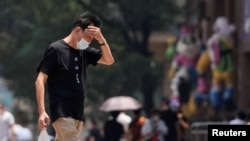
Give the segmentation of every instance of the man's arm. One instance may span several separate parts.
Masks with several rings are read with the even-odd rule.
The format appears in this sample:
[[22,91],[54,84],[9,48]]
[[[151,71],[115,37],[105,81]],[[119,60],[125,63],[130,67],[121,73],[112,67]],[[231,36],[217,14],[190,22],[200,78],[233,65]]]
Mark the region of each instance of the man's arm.
[[105,39],[102,40],[104,41],[97,41],[102,45],[100,46],[102,51],[102,56],[98,61],[98,63],[108,65],[110,65],[114,63],[114,59],[113,57],[109,46]]
[[100,28],[93,26],[88,26],[87,30],[86,28],[85,31],[86,33],[91,36],[98,41],[99,44],[101,48],[102,53],[102,57],[98,60],[98,63],[108,65],[110,65],[114,63],[114,59],[111,52],[109,45],[104,37],[101,32]]
[[36,90],[36,95],[38,107],[39,116],[38,125],[39,129],[42,129],[47,126],[47,123],[48,125],[50,121],[45,109],[45,104],[44,100],[45,96],[45,84],[47,80],[48,76],[48,75],[42,72],[39,72],[39,73],[36,80],[35,84]]

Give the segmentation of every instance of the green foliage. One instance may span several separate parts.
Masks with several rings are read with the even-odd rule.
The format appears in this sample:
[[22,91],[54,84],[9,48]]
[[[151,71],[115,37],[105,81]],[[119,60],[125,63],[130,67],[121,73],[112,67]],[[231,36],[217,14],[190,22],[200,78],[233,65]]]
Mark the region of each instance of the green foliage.
[[[115,64],[111,66],[90,67],[88,74],[89,85],[88,94],[89,101],[98,105],[106,97],[114,95],[132,95],[137,91],[141,91],[142,85],[145,86],[145,83],[156,86],[162,78],[162,64],[156,63],[156,67],[152,67],[153,58],[151,53],[148,49],[148,44],[151,33],[158,30],[167,30],[167,27],[174,22],[173,18],[177,12],[176,7],[172,0],[115,0],[79,0],[75,1],[61,0],[44,0],[40,1],[24,0],[20,1],[14,0],[0,1],[0,7],[1,9],[0,18],[5,20],[0,21],[0,74],[11,81],[10,86],[14,91],[16,97],[30,99],[36,106],[34,83],[37,75],[36,68],[42,58],[44,52],[51,42],[64,37],[71,31],[72,26],[72,22],[77,15],[84,11],[90,11],[98,15],[103,22],[103,33],[110,44],[115,60]],[[149,83],[142,78],[148,77],[153,78],[154,82]]]
[[[115,64],[110,67],[99,68],[95,71],[91,70],[94,75],[90,75],[91,78],[88,97],[93,96],[93,99],[100,101],[109,96],[116,95],[134,95],[134,93],[139,92],[143,93],[148,90],[154,90],[161,82],[163,73],[162,72],[162,65],[157,62],[155,68],[150,65],[154,62],[152,54],[148,49],[149,39],[153,31],[166,30],[168,26],[174,22],[173,18],[177,12],[176,7],[172,0],[159,0],[161,1],[150,0],[146,1],[142,0],[133,1],[135,0],[111,0],[107,1],[101,0],[93,0],[89,1],[85,0],[78,0],[79,3],[83,8],[96,14],[104,21],[103,32],[108,40],[112,43],[112,51],[115,57]],[[144,96],[149,96],[154,94],[150,92],[149,95],[145,94]],[[105,79],[98,81],[100,77]],[[97,95],[93,93],[100,93]],[[147,103],[151,105],[153,104]]]
[[[0,21],[0,70],[0,75],[9,80],[9,86],[14,92],[16,98],[22,99],[26,99],[26,101],[30,101],[31,105],[35,105],[29,110],[34,110],[34,113],[37,109],[36,106],[35,89],[34,85],[37,73],[36,72],[36,68],[43,55],[45,50],[52,41],[61,38],[70,32],[73,18],[82,10],[75,1],[60,0],[56,0],[52,1],[48,0],[38,1],[27,0],[19,1],[9,0],[11,1],[0,1],[0,7],[3,11],[0,15],[1,19],[7,19]],[[19,111],[18,106],[13,111]],[[60,4],[60,8],[56,7]],[[38,119],[33,117],[35,121]],[[37,113],[33,115],[38,115]]]
[[85,8],[90,11],[97,14],[103,21],[108,31],[113,34],[112,40],[118,40],[115,38],[119,38],[118,41],[126,46],[126,51],[134,51],[147,57],[152,56],[148,49],[148,43],[150,36],[153,31],[160,30],[166,30],[168,26],[174,22],[174,17],[177,12],[176,7],[173,0],[162,0],[158,1],[152,0],[146,0],[148,1],[140,0],[135,1],[133,0],[112,0],[108,1],[100,0],[92,0],[90,1],[78,0],[79,4],[80,4]]

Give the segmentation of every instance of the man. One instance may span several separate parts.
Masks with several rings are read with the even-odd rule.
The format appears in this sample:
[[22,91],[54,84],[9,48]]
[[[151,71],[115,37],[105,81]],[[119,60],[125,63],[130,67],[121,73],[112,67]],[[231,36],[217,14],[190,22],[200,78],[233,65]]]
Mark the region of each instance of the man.
[[[36,88],[36,92],[39,114],[38,126],[40,130],[46,127],[51,121],[56,133],[56,141],[75,141],[79,140],[79,136],[82,129],[84,118],[83,112],[84,108],[84,101],[86,93],[86,69],[88,65],[96,65],[97,63],[107,65],[113,64],[114,60],[107,42],[100,29],[101,25],[101,21],[94,15],[90,13],[82,13],[73,24],[73,28],[70,34],[63,39],[53,42],[46,51],[44,57],[37,70],[38,74],[35,84]],[[45,104],[44,100],[45,94],[45,84],[48,84],[50,118],[45,109]],[[88,46],[95,39],[99,44],[100,50]]]
[[143,137],[141,133],[141,129],[144,124],[146,121],[146,117],[142,115],[142,108],[138,109],[133,111],[134,115],[134,116],[130,124],[129,125],[129,134],[131,141],[144,141]]
[[14,141],[14,132],[13,128],[15,121],[13,114],[5,109],[4,105],[1,102],[0,104],[0,141],[8,141],[6,140]]
[[231,125],[243,125],[247,124],[247,116],[246,112],[240,110],[240,111],[237,112],[234,118],[235,119],[230,120],[229,123]]
[[129,124],[130,124],[132,120],[131,116],[126,113],[124,112],[126,111],[120,111],[120,112],[117,118],[117,121],[123,125],[124,131],[124,135],[121,140],[122,141],[128,141],[129,139],[129,128],[128,130]]
[[169,128],[168,127],[160,117],[160,110],[156,109],[152,109],[150,113],[150,118],[146,120],[141,129],[141,133],[145,141],[165,141],[164,138],[169,132]]
[[191,124],[187,117],[184,115],[182,109],[180,109],[182,108],[178,109],[177,113],[178,121],[177,127],[178,141],[187,141],[191,140],[189,138],[189,131],[188,129],[190,128],[190,124]]
[[161,106],[160,117],[168,127],[169,131],[167,135],[164,136],[164,139],[167,141],[177,141],[177,127],[178,119],[176,111],[172,110],[172,108],[170,106],[170,101],[168,97],[166,96],[164,96],[161,100]]
[[118,123],[117,119],[120,113],[120,111],[111,111],[108,118],[104,123],[103,132],[104,130],[104,141],[121,141],[121,140],[123,137],[125,133],[123,125],[119,122]]

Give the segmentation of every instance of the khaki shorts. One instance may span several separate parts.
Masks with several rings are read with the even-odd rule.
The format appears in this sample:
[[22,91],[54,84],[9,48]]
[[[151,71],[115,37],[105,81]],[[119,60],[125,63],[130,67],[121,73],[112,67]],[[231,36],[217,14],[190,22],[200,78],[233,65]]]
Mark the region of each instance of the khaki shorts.
[[56,134],[55,141],[80,141],[79,137],[83,126],[83,122],[78,120],[76,120],[72,118],[66,117],[68,118],[59,118],[52,124],[56,132]]

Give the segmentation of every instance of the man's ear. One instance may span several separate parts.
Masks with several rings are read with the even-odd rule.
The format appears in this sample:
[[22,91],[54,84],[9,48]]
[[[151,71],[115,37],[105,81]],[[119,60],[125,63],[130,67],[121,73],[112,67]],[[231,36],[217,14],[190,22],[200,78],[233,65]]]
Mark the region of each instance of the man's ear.
[[81,27],[77,26],[78,27],[75,27],[74,31],[76,32],[80,32],[81,31]]
[[80,27],[75,27],[74,31],[75,35],[82,36],[82,28]]

